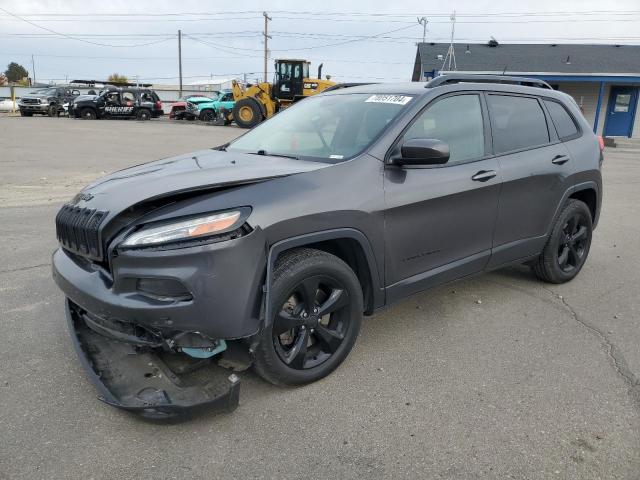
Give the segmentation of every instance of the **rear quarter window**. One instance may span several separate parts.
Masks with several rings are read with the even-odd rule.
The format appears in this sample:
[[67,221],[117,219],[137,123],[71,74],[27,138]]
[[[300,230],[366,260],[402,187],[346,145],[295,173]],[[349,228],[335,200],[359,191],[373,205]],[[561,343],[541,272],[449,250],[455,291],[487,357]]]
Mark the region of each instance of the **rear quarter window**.
[[487,96],[487,100],[491,121],[494,151],[496,154],[536,147],[549,143],[550,139],[545,115],[540,104],[536,98],[519,96],[492,94]]
[[558,136],[561,140],[565,140],[575,136],[580,132],[573,118],[563,105],[555,101],[548,100],[544,100],[545,105],[550,115],[557,132]]

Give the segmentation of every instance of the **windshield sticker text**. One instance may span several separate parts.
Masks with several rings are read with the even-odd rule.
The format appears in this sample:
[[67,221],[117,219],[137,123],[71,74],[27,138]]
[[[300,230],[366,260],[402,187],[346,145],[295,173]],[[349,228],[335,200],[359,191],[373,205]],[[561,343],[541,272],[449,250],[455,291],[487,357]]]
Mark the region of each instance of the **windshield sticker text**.
[[397,95],[373,95],[368,98],[365,102],[370,103],[384,103],[401,105],[405,105],[413,98],[409,96]]

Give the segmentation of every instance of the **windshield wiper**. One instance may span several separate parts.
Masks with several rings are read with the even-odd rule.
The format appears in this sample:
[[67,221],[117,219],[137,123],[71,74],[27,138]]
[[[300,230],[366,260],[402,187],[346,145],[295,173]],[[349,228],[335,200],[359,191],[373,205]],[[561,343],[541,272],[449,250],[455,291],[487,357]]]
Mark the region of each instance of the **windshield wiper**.
[[273,153],[269,153],[265,150],[261,149],[254,153],[253,152],[251,153],[255,155],[270,156],[277,157],[295,159],[293,160],[298,160],[300,159],[296,156],[284,154]]

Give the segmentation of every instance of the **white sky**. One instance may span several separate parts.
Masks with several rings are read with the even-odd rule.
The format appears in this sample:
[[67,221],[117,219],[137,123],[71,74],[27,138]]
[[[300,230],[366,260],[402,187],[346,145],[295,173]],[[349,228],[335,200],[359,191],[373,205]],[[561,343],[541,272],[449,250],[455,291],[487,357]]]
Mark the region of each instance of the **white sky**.
[[[68,35],[80,35],[84,42],[53,34],[0,11],[0,71],[12,60],[21,63],[31,74],[31,54],[35,54],[36,80],[104,79],[113,71],[154,83],[177,84],[177,29],[183,30],[183,75],[185,84],[206,77],[241,77],[244,72],[252,82],[263,69],[261,32],[263,28],[262,10],[266,10],[273,19],[268,25],[273,37],[269,44],[272,58],[308,58],[314,75],[319,62],[324,64],[323,75],[330,74],[335,81],[410,81],[417,42],[422,39],[422,27],[417,23],[416,16],[425,16],[429,21],[426,41],[447,42],[451,26],[448,17],[455,8],[458,16],[455,38],[460,43],[486,42],[492,35],[500,42],[640,44],[640,1],[544,0],[514,2],[499,0],[457,0],[449,2],[400,1],[326,0],[317,3],[283,0],[233,2],[185,0],[136,1],[124,0],[62,0],[56,1],[0,0],[0,7],[43,27]],[[117,45],[135,45],[158,42],[148,46],[128,47],[99,46],[87,42]]]

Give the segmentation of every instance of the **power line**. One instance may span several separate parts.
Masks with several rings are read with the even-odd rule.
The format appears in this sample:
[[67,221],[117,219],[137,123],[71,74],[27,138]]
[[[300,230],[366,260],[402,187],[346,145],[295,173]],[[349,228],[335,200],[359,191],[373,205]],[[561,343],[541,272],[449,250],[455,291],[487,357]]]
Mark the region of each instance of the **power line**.
[[[241,11],[186,12],[139,13],[133,12],[126,13],[90,12],[79,13],[75,12],[65,13],[54,13],[48,12],[19,14],[23,17],[130,17],[158,18],[163,17],[177,17],[241,15],[251,15],[262,16],[262,10],[243,10]],[[568,15],[572,16],[587,15],[624,15],[640,13],[640,10],[588,10],[578,11],[574,10],[568,11],[497,12],[458,13],[457,17],[484,17],[507,16],[549,16]],[[272,13],[305,16],[331,16],[380,17],[411,18],[424,15],[424,12],[416,13],[417,12],[403,14],[387,12],[354,12],[282,10],[272,10]],[[429,16],[446,18],[450,17],[450,13],[444,12],[440,13],[430,13]]]
[[128,48],[144,46],[156,44],[169,40],[170,39],[165,39],[152,42],[144,44],[132,45],[119,45],[105,44],[91,41],[79,38],[75,38],[69,35],[49,29],[49,28],[41,26],[37,24],[12,13],[5,9],[0,6],[0,11],[4,12],[9,15],[25,22],[33,26],[60,36],[79,41],[86,43],[95,45],[99,46],[116,47],[126,47]]

